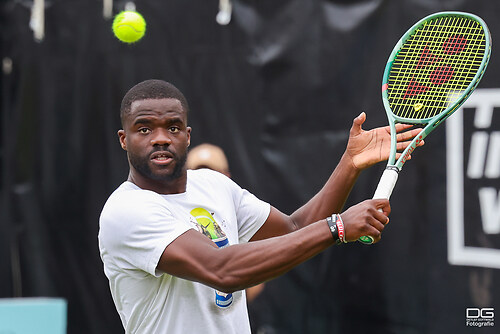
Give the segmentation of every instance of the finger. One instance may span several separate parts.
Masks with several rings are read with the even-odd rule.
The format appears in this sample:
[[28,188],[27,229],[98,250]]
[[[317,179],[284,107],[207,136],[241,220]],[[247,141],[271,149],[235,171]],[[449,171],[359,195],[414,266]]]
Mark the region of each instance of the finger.
[[365,112],[361,112],[353,121],[353,126],[352,124],[351,133],[353,135],[357,135],[361,133],[362,131],[362,124],[365,122],[366,118],[366,114]]
[[415,125],[409,124],[399,123],[395,125],[396,132],[399,132],[410,128],[414,126]]
[[385,224],[387,221],[387,217],[381,213],[384,217],[383,222],[377,219],[373,219],[369,224],[377,230],[381,232],[382,232],[385,226]]
[[387,218],[391,211],[390,203],[389,200],[385,199],[376,199],[372,201],[374,201],[375,207],[377,211],[376,215],[373,215],[381,222],[386,222]]
[[420,128],[418,129],[414,129],[407,131],[398,133],[396,137],[397,141],[403,141],[412,139],[420,134],[422,130]]
[[[402,151],[408,147],[410,145],[411,141],[405,141],[403,142],[398,142],[396,145],[396,150],[398,151]],[[417,145],[417,147],[423,146],[425,143],[425,141],[421,140]]]
[[370,225],[366,228],[365,236],[366,235],[370,236],[374,239],[374,243],[376,243],[381,240],[381,231]]

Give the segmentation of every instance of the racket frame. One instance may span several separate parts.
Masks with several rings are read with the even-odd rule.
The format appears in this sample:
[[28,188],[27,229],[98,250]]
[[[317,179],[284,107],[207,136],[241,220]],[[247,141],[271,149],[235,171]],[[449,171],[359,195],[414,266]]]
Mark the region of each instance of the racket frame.
[[[487,67],[491,53],[491,36],[488,28],[485,22],[478,16],[469,13],[448,11],[444,12],[435,13],[423,18],[412,26],[400,39],[396,44],[391,53],[385,68],[382,83],[382,99],[389,123],[391,132],[391,151],[387,166],[394,166],[400,171],[406,161],[405,156],[409,155],[417,146],[419,142],[425,138],[430,133],[443,121],[456,111],[469,97],[473,92],[479,83]],[[476,74],[468,86],[457,100],[446,109],[437,115],[428,118],[420,119],[411,119],[397,116],[393,114],[389,104],[388,91],[389,75],[393,64],[401,48],[408,39],[426,22],[443,16],[459,16],[473,19],[479,23],[485,32],[485,52],[480,66]],[[419,136],[415,137],[407,148],[401,154],[400,158],[396,162],[396,143],[397,145],[395,123],[413,124],[417,125],[422,124],[426,124]]]
[[[488,65],[491,53],[491,36],[488,28],[485,22],[479,17],[470,13],[450,11],[431,14],[425,17],[413,25],[399,40],[393,49],[385,66],[382,83],[382,98],[384,107],[389,123],[390,129],[391,145],[389,159],[378,185],[373,198],[382,198],[389,199],[398,177],[399,173],[411,154],[419,144],[423,140],[440,124],[447,118],[460,108],[473,92],[479,83]],[[398,116],[393,113],[390,106],[388,94],[389,78],[390,72],[399,52],[406,41],[419,29],[427,22],[444,16],[458,16],[472,19],[479,23],[485,33],[485,52],[479,68],[476,74],[468,86],[457,99],[444,110],[437,115],[428,118],[420,119],[411,119]],[[415,137],[401,154],[396,162],[397,147],[396,128],[397,123],[420,125],[425,125],[419,135]],[[359,241],[366,244],[371,244],[375,240],[370,236],[362,236]]]

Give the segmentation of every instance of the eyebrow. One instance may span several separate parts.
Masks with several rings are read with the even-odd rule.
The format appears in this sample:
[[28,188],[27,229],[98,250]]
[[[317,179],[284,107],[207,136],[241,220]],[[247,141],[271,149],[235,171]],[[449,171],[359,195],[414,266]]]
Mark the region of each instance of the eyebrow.
[[133,123],[133,125],[144,124],[148,124],[152,123],[152,120],[150,118],[144,117],[139,117],[141,118],[136,118]]
[[[148,124],[154,123],[153,119],[152,117],[144,116],[140,116],[134,120],[133,125]],[[171,124],[179,124],[179,123],[183,124],[183,122],[182,118],[178,117],[172,117],[167,120],[166,123]]]

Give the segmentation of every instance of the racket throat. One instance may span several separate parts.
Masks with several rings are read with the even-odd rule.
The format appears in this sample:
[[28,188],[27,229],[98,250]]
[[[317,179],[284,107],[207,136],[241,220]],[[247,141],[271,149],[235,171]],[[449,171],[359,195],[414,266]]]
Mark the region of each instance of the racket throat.
[[389,199],[391,195],[397,181],[400,170],[394,166],[387,166],[382,175],[374,195],[372,199]]

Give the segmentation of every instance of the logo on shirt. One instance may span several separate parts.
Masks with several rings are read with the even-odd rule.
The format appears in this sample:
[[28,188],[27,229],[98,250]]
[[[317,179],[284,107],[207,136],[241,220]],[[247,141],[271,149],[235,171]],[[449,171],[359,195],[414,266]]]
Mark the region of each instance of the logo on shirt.
[[[226,235],[219,225],[215,220],[210,212],[205,209],[201,208],[196,208],[190,211],[191,215],[194,217],[198,225],[199,231],[208,237],[220,248],[226,247],[229,243]],[[222,308],[225,308],[231,305],[233,301],[233,294],[231,293],[227,294],[219,291],[215,291],[216,296],[215,301],[216,305]]]
[[220,248],[228,244],[226,235],[219,225],[215,220],[210,212],[205,209],[201,208],[195,208],[189,213],[195,218],[199,228],[199,231],[208,237],[216,243]]

